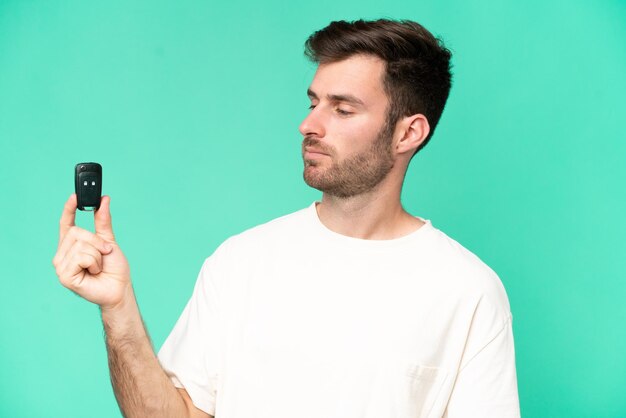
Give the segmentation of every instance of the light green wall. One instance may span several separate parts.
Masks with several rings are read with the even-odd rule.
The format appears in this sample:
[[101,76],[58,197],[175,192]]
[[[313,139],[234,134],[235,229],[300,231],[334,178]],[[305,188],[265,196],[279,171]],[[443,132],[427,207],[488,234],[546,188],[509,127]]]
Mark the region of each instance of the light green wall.
[[[431,142],[411,163],[402,200],[410,212],[424,217],[479,256],[498,273],[507,289],[513,311],[521,405],[523,417],[626,417],[626,327],[625,188],[626,4],[622,1],[368,1],[265,2],[151,1],[0,1],[0,417],[121,417],[111,389],[98,309],[59,285],[52,265],[62,205],[73,190],[73,165],[92,160],[103,165],[105,194],[111,196],[114,231],[130,262],[139,305],[156,347],[160,347],[188,299],[202,262],[227,236],[310,204],[320,194],[303,183],[298,125],[309,110],[305,92],[315,68],[304,59],[301,48],[307,36],[332,20],[385,17],[414,19],[442,37],[454,54],[454,82],[447,108]],[[78,213],[77,224],[93,231],[92,212]]]

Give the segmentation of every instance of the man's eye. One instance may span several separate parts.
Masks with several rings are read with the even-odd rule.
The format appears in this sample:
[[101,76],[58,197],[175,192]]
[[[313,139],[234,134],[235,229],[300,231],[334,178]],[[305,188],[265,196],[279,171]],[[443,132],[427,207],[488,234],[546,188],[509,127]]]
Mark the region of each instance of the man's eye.
[[[350,112],[339,108],[337,108],[335,109],[337,113],[343,116],[347,116],[352,114],[354,112]],[[311,110],[315,108],[317,106],[312,104],[307,108]]]

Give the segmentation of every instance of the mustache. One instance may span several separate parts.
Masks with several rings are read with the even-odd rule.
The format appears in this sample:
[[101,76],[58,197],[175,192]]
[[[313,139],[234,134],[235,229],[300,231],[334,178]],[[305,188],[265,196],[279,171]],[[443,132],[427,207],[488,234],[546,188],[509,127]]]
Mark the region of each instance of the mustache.
[[302,144],[302,151],[304,152],[305,147],[312,147],[322,152],[332,156],[334,153],[334,149],[331,147],[323,143],[319,140],[312,137],[304,137]]

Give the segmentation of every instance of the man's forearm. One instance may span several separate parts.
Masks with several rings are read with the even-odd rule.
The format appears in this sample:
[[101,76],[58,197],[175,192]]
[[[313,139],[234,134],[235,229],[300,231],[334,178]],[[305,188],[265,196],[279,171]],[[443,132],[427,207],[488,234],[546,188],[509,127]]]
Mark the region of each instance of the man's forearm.
[[123,304],[112,309],[101,310],[105,334],[111,381],[117,401],[124,417],[131,418],[147,417],[160,418],[187,418],[189,414],[182,397],[161,368],[142,320],[132,288],[129,288],[128,296]]

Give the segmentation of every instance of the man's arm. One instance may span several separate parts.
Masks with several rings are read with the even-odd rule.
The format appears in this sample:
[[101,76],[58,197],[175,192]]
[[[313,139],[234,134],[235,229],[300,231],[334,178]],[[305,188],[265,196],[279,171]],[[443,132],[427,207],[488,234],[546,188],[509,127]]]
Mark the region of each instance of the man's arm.
[[177,388],[180,394],[183,398],[190,412],[190,418],[204,418],[208,417],[210,418],[214,418],[213,416],[208,414],[194,406],[190,397],[186,390],[181,388]]
[[445,413],[443,418],[520,418],[520,413],[516,373],[514,343],[512,329],[512,317],[509,317],[497,334],[490,339],[477,353],[472,353],[460,370]]
[[114,393],[123,415],[128,418],[136,417],[173,418],[207,418],[211,416],[195,407],[185,389],[176,388],[164,372],[156,357],[142,320],[136,300],[131,288],[121,304],[113,308],[101,309],[106,339],[107,352],[109,357],[109,366]]
[[59,244],[52,263],[62,285],[87,300],[100,306],[106,337],[106,344],[114,392],[124,417],[208,418],[208,414],[195,408],[185,391],[177,390],[162,368],[153,351],[150,340],[141,318],[132,287],[128,261],[117,243],[113,232],[109,196],[102,196],[100,208],[94,212],[95,234],[74,225],[77,206],[77,194],[72,194],[65,203],[59,224]]
[[149,337],[142,320],[132,287],[131,287],[121,303],[114,307],[101,310],[105,333],[111,380],[116,398],[124,417],[129,418],[139,417],[164,418],[214,418],[194,406],[186,390],[176,388],[164,372],[155,355]]

